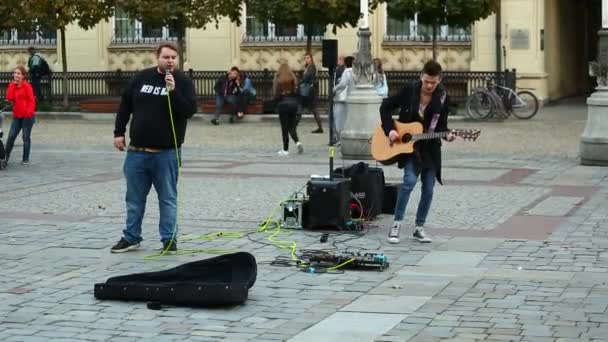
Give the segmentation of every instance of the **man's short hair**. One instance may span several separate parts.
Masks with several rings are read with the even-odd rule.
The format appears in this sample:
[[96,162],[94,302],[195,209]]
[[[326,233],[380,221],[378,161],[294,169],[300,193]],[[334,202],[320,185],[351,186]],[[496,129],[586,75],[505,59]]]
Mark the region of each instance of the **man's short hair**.
[[441,76],[442,72],[442,68],[440,64],[433,60],[429,60],[431,61],[426,62],[423,68],[422,73],[431,76]]
[[344,58],[344,64],[347,66],[345,67],[351,68],[353,66],[354,58],[353,56],[348,56]]
[[230,69],[231,73],[232,71],[236,71],[238,73],[240,72],[239,68],[235,66],[234,66]]
[[27,51],[30,52],[37,50],[34,48],[36,47],[31,46],[29,47],[28,47]]
[[160,43],[156,51],[156,57],[158,58],[160,55],[163,48],[167,48],[176,52],[178,52],[178,48],[174,43],[170,42],[162,42],[164,43]]

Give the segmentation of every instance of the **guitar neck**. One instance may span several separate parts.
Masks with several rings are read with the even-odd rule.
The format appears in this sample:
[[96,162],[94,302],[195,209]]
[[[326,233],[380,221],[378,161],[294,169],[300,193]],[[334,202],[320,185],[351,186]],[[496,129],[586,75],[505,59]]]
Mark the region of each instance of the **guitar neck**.
[[412,136],[412,140],[418,141],[419,140],[425,140],[448,137],[449,131],[445,131],[447,132],[440,132],[426,133],[416,134]]

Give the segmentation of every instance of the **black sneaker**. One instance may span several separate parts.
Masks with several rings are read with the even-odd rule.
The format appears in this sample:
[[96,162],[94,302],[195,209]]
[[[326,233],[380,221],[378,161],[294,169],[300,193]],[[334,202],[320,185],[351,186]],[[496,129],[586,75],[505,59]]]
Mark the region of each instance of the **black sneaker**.
[[316,128],[318,129],[312,131],[311,133],[316,134],[320,134],[324,132],[322,128],[318,127],[320,128]]
[[425,233],[422,227],[416,227],[413,234],[413,237],[422,243],[428,243],[432,242],[432,239],[426,234]]
[[177,250],[177,241],[172,239],[173,240],[168,240],[163,243],[163,252],[176,252]]
[[129,242],[123,237],[116,245],[111,248],[111,252],[114,253],[121,253],[137,249],[140,245],[139,243],[131,243]]
[[394,222],[393,226],[392,227],[389,232],[388,237],[388,242],[394,244],[399,243],[399,235],[401,224],[401,222]]
[[219,120],[217,119],[212,119],[211,122],[213,125],[219,125]]

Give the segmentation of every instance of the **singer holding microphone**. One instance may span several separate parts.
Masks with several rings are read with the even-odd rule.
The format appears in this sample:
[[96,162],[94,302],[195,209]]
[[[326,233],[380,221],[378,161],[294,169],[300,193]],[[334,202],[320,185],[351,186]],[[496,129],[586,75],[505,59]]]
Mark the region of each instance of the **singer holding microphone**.
[[[164,251],[177,251],[177,196],[178,158],[181,159],[181,146],[184,141],[187,123],[187,119],[191,118],[197,110],[197,100],[193,82],[182,72],[176,69],[178,62],[177,47],[171,43],[161,43],[156,50],[157,66],[145,69],[135,75],[123,94],[115,122],[114,139],[114,147],[121,151],[127,151],[123,169],[126,180],[126,226],[119,242],[111,248],[111,253],[121,253],[137,249],[140,245],[143,219],[148,194],[153,184],[158,196],[160,213],[159,232]],[[130,120],[129,145],[125,140],[126,127]]]

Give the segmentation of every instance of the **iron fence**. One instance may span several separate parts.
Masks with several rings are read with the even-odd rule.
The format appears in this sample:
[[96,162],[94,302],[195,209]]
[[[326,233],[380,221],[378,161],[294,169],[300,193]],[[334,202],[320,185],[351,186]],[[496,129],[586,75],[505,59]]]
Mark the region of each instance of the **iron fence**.
[[[67,72],[68,92],[71,101],[77,102],[86,99],[119,97],[136,71],[119,71],[89,72]],[[462,102],[474,88],[485,86],[488,79],[501,84],[505,84],[515,90],[516,84],[516,70],[506,70],[501,73],[494,72],[450,71],[444,72],[443,82],[455,103]],[[210,100],[214,98],[214,86],[218,78],[225,76],[225,71],[200,71],[188,70],[187,74],[193,81],[200,100]],[[264,101],[272,100],[273,81],[275,72],[266,69],[259,71],[243,71],[251,79],[257,91],[257,100]],[[41,87],[46,99],[56,101],[62,99],[63,73],[57,72],[51,76],[43,78],[41,82]],[[420,75],[420,71],[386,71],[389,92],[394,95],[406,82],[418,79]],[[317,91],[320,101],[327,101],[330,83],[328,71],[319,71]],[[0,99],[5,97],[8,83],[13,75],[9,72],[1,72],[0,77]]]

